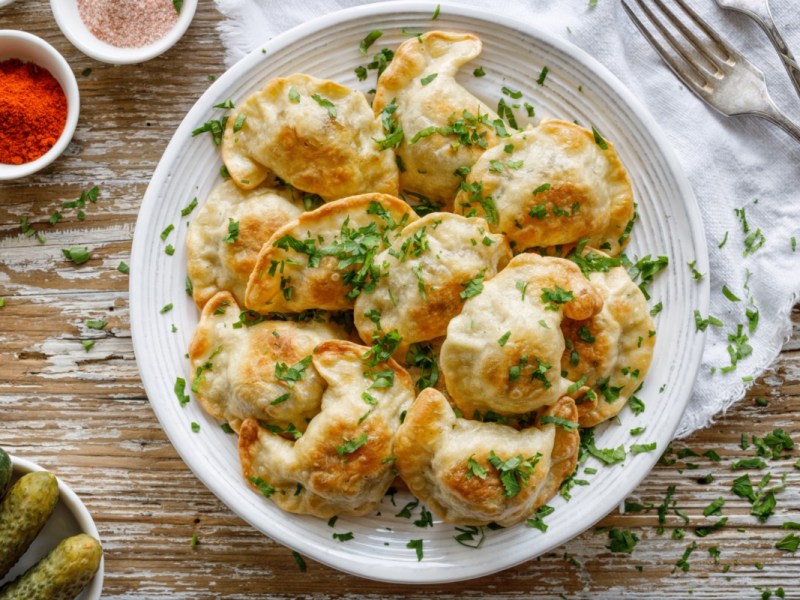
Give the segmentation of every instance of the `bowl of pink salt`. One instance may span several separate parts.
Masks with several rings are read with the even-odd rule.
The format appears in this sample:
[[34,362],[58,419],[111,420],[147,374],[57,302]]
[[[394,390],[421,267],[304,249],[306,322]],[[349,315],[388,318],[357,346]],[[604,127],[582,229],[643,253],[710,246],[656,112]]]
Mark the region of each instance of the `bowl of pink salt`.
[[62,32],[74,46],[87,55],[99,61],[118,65],[144,62],[164,53],[180,39],[189,26],[196,10],[198,0],[51,0],[51,8],[56,21]]

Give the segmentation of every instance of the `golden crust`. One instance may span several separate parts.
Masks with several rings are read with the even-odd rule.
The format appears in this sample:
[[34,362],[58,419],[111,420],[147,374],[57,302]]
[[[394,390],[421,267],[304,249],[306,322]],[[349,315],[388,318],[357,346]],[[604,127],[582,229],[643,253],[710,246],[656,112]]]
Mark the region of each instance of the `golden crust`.
[[[340,269],[338,257],[331,255],[320,255],[318,266],[309,266],[310,256],[282,243],[289,237],[298,242],[309,240],[316,251],[340,240],[343,226],[353,230],[375,225],[377,233],[388,232],[387,237],[402,224],[416,220],[416,215],[406,203],[392,196],[375,193],[346,198],[328,203],[313,211],[304,213],[277,230],[262,248],[249,279],[245,297],[247,308],[261,312],[297,312],[307,309],[342,310],[352,309],[356,298],[347,296],[354,290],[345,281],[345,275],[361,268],[363,262],[357,262]],[[384,239],[376,240],[378,252],[384,247]]]
[[[440,392],[430,388],[423,391],[415,400],[397,434],[395,444],[396,466],[411,491],[445,521],[450,523],[479,526],[494,522],[504,526],[511,526],[529,517],[554,495],[563,479],[574,470],[579,442],[578,431],[566,432],[549,423],[518,431],[508,426],[458,418]],[[520,482],[519,493],[510,495],[500,478],[500,473],[488,460],[494,454],[503,462],[517,456],[530,461],[532,466],[526,483]],[[574,402],[565,396],[551,409],[552,413],[565,418],[576,416]],[[478,472],[470,468],[470,459],[479,466]],[[486,472],[480,476],[480,467]]]
[[270,171],[294,187],[331,200],[368,192],[398,194],[398,172],[393,151],[389,149],[381,151],[375,140],[383,137],[380,123],[374,116],[364,96],[337,83],[298,73],[288,77],[269,80],[262,90],[251,95],[232,112],[227,122],[222,141],[222,158],[234,182],[244,189],[251,189],[263,181]]
[[192,382],[196,398],[206,412],[215,418],[229,423],[236,430],[245,418],[262,419],[283,428],[293,425],[298,431],[303,431],[307,421],[319,411],[325,384],[312,365],[308,365],[302,371],[302,376],[295,382],[278,377],[276,367],[280,362],[291,368],[310,356],[315,347],[326,340],[345,337],[345,332],[332,323],[318,322],[264,321],[252,326],[237,328],[232,327],[239,319],[240,309],[232,295],[227,292],[219,292],[206,304],[189,346],[191,373],[195,374],[196,380]]
[[[440,364],[450,395],[466,417],[489,411],[505,415],[523,414],[554,403],[564,394],[570,382],[561,377],[559,367],[565,347],[559,328],[563,317],[588,318],[602,309],[602,297],[572,261],[523,253],[513,258],[503,271],[485,284],[482,292],[466,302],[461,313],[450,322],[441,352]],[[546,289],[555,292],[558,288],[571,293],[571,300],[559,304],[547,301],[542,297]]]
[[[568,122],[549,120],[530,130],[514,134],[503,143],[513,145],[515,151],[510,155],[499,146],[489,150],[477,161],[466,180],[467,188],[460,191],[456,199],[456,210],[463,214],[484,213],[491,197],[497,214],[486,213],[493,231],[506,234],[517,252],[529,248],[569,244],[588,237],[592,246],[604,248],[612,256],[618,255],[628,240],[622,236],[633,215],[633,197],[629,177],[610,141],[604,150],[595,141],[593,132]],[[498,162],[514,166],[498,170],[494,165]]]
[[[406,135],[396,151],[406,169],[400,173],[400,185],[402,189],[421,194],[442,206],[444,210],[452,210],[452,202],[461,180],[455,173],[456,168],[473,165],[487,147],[495,146],[499,140],[492,126],[475,120],[481,117],[490,122],[498,118],[491,109],[456,82],[455,77],[460,67],[480,54],[482,44],[479,38],[471,34],[439,31],[432,31],[408,40],[399,46],[392,61],[379,79],[373,106],[376,115],[393,102],[397,105],[394,116]],[[430,127],[448,127],[460,118],[481,137],[481,144],[453,144],[458,139],[452,135],[433,134],[410,143],[416,134]],[[423,85],[422,80],[432,76],[436,78]]]
[[655,345],[654,326],[644,296],[623,267],[614,267],[605,272],[594,272],[589,275],[590,280],[603,298],[603,310],[586,320],[565,319],[562,323],[562,331],[568,344],[561,361],[561,367],[569,380],[577,381],[585,376],[584,386],[579,392],[584,396],[578,400],[581,427],[590,427],[617,415],[643,381],[649,369]]
[[491,233],[484,219],[471,219],[448,213],[431,213],[405,227],[389,248],[377,255],[375,262],[384,266],[384,273],[374,290],[363,293],[356,299],[354,321],[361,337],[367,343],[371,343],[379,327],[367,315],[378,311],[381,332],[396,330],[403,337],[395,355],[403,359],[410,344],[430,340],[444,335],[451,319],[461,311],[465,299],[461,296],[469,282],[482,275],[485,282],[489,280],[511,260],[511,251],[504,237]]
[[[294,199],[292,190],[288,188],[279,189],[261,186],[251,191],[243,191],[229,181],[216,186],[192,220],[187,235],[187,273],[193,284],[193,299],[200,310],[210,298],[220,291],[230,291],[239,303],[243,304],[248,279],[263,245],[278,228],[303,212],[302,205]],[[224,240],[229,233],[229,218],[238,223],[238,235],[231,244]]]
[[[279,491],[270,496],[272,501],[284,510],[326,518],[336,515],[363,515],[376,508],[395,477],[391,461],[384,460],[393,456],[395,434],[400,424],[400,415],[414,401],[413,387],[409,375],[393,359],[371,366],[363,356],[369,349],[347,341],[331,340],[318,345],[313,355],[313,365],[327,383],[320,412],[311,419],[304,434],[294,442],[260,428],[255,420],[244,421],[240,434],[239,451],[244,476],[253,486],[255,477]],[[395,374],[392,387],[372,387],[374,382],[364,372],[390,369]]]

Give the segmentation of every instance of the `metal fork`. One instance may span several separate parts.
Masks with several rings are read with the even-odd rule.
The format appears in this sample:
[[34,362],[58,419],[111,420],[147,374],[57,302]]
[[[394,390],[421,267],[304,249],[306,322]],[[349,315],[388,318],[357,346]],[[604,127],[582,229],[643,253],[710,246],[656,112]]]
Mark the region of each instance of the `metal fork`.
[[[681,9],[682,19],[661,0],[629,0],[637,5],[666,43],[660,42],[632,10],[627,0],[622,0],[623,8],[639,30],[676,75],[685,83],[687,87],[710,106],[726,116],[751,114],[768,119],[800,141],[800,128],[786,117],[770,98],[763,73],[740,53],[725,41],[682,0],[671,0]],[[690,29],[683,21],[691,22],[695,28],[703,33],[704,40]],[[664,23],[671,25],[681,36],[683,40],[677,38]],[[661,16],[657,16],[648,4],[657,8]]]

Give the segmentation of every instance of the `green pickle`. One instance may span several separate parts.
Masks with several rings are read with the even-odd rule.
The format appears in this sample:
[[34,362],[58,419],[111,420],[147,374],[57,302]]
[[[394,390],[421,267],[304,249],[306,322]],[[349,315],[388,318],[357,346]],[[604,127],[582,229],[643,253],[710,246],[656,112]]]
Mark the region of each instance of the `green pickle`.
[[2,499],[8,488],[13,470],[12,464],[9,455],[0,447],[0,500]]
[[93,578],[99,567],[103,552],[99,541],[85,534],[79,534],[64,540],[52,551],[27,572],[19,578],[0,589],[0,600],[73,600]]
[[0,579],[4,576],[23,555],[41,530],[52,513],[58,501],[59,495],[57,480],[51,473],[44,471],[35,471],[22,476],[12,487],[0,505]]

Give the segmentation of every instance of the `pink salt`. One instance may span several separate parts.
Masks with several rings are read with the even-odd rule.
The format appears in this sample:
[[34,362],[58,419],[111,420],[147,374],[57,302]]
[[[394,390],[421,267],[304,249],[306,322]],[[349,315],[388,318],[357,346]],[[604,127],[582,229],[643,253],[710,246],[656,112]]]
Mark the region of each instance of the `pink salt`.
[[172,0],[77,0],[80,17],[92,34],[102,41],[114,46],[124,48],[138,48],[154,43],[165,36],[176,24],[179,16]]

